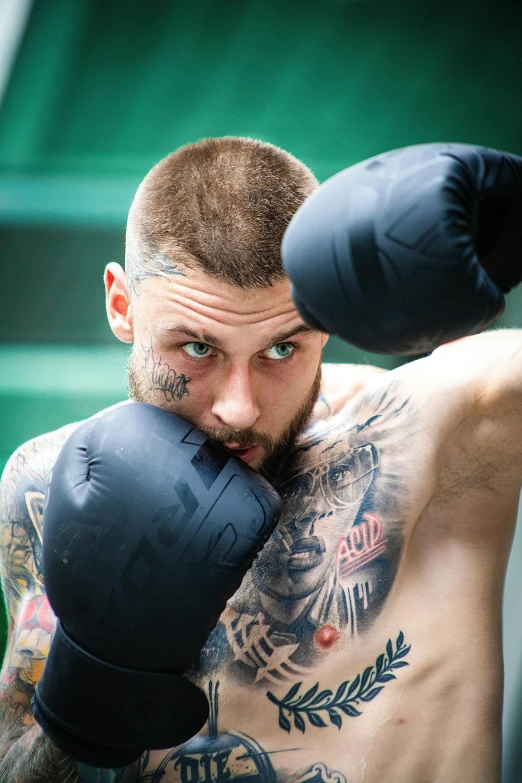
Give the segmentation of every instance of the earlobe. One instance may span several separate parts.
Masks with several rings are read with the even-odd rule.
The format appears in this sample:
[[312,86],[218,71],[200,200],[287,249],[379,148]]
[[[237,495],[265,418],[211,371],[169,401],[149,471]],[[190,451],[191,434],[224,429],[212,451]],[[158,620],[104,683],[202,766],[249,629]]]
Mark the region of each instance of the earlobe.
[[132,307],[130,299],[126,276],[122,267],[114,261],[107,265],[104,275],[104,279],[106,298],[106,308],[109,324],[114,335],[120,340],[126,343],[133,342],[134,337],[133,330],[133,324]]
[[323,349],[329,339],[330,335],[327,333],[322,333],[322,345]]

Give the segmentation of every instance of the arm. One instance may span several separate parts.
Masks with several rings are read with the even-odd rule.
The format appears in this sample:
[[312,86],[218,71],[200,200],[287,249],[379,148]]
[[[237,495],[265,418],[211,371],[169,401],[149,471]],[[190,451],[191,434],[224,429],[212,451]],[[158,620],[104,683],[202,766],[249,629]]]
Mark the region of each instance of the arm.
[[33,718],[31,700],[45,662],[55,624],[45,593],[41,571],[41,527],[43,503],[50,470],[60,448],[71,431],[69,427],[49,437],[36,439],[21,447],[12,457],[5,469],[0,486],[0,537],[2,548],[2,575],[9,616],[9,642],[0,682],[0,783],[33,783],[37,781],[52,783],[130,783],[139,779],[139,765],[119,770],[100,770],[80,764],[65,755],[47,738]]
[[522,482],[522,330],[505,330],[492,331],[454,341],[438,348],[427,358],[402,367],[399,371],[403,377],[411,377],[412,385],[419,390],[423,399],[424,417],[427,429],[436,426],[440,439],[441,469],[446,494],[453,490],[460,495],[468,489],[479,489],[483,495],[501,497],[510,502],[516,502]]

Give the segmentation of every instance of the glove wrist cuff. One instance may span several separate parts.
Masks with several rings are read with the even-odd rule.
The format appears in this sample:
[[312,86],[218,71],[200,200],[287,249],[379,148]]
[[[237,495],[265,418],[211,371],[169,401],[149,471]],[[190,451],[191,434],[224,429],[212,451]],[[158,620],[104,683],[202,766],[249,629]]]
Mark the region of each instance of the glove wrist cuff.
[[85,763],[100,766],[122,766],[135,760],[144,749],[169,748],[180,744],[196,734],[203,727],[208,715],[208,702],[203,692],[185,677],[170,673],[142,671],[115,666],[92,655],[73,641],[60,623],[58,623],[43,673],[34,697],[35,717],[44,730],[61,749]]

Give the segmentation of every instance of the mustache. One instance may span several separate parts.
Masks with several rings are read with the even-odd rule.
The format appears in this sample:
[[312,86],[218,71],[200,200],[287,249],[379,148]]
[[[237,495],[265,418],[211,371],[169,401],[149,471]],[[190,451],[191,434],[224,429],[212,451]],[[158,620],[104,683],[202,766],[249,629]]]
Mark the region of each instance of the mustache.
[[266,458],[275,452],[277,444],[276,440],[268,434],[249,428],[244,430],[238,431],[224,427],[216,429],[207,428],[199,426],[198,428],[206,434],[213,441],[223,444],[230,442],[234,443],[238,448],[246,448],[259,445],[264,449]]

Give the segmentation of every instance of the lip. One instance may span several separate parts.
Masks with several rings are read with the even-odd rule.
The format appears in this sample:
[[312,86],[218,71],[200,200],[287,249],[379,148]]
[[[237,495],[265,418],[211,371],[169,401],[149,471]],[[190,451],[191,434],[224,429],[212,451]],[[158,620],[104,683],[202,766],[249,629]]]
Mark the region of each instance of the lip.
[[226,447],[235,457],[240,459],[248,464],[252,462],[256,455],[256,453],[259,447],[255,445],[244,448],[239,448],[226,444],[225,445]]
[[323,559],[323,554],[325,551],[325,544],[324,539],[314,536],[309,537],[296,540],[291,548],[291,554],[287,562],[287,567],[294,571],[307,571],[319,565]]

